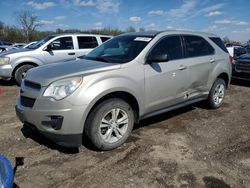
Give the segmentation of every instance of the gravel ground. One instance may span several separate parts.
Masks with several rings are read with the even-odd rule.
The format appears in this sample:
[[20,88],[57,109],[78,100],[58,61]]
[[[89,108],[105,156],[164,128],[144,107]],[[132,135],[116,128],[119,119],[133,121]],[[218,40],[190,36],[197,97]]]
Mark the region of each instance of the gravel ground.
[[224,188],[232,187],[239,188],[250,188],[250,83],[234,83],[228,90],[224,104],[219,110],[207,110],[202,103],[187,107],[142,121],[135,129],[127,142],[116,150],[105,152],[94,151],[85,140],[83,146],[78,149],[65,149],[55,145],[37,133],[25,129],[16,117],[14,108],[16,97],[18,93],[18,87],[0,80],[0,153],[6,155],[14,166],[16,157],[24,157],[24,165],[17,168],[15,176],[15,184],[21,188],[58,187],[68,188],[77,187],[179,187],[183,188],[187,187]]

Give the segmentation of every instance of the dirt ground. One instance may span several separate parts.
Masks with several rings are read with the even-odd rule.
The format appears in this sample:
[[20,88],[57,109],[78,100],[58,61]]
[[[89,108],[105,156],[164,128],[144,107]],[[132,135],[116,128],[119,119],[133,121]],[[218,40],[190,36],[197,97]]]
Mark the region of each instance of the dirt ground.
[[18,87],[0,80],[1,89],[0,100],[0,153],[6,155],[14,166],[16,157],[24,157],[24,165],[17,168],[15,176],[15,184],[21,188],[58,187],[147,187],[178,187],[183,188],[187,187],[223,188],[233,187],[240,188],[250,188],[250,83],[236,83],[230,86],[223,106],[217,110],[207,110],[202,103],[187,107],[146,120],[137,125],[130,138],[123,146],[115,150],[106,152],[100,152],[93,150],[86,141],[80,149],[66,149],[57,146],[38,134],[22,128],[23,126],[16,117],[14,108],[16,97],[18,93]]

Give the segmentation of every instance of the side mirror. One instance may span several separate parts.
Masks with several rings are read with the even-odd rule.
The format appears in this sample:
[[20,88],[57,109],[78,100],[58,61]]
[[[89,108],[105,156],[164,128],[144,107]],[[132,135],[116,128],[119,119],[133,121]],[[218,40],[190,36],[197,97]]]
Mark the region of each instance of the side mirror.
[[44,51],[52,51],[52,46],[53,45],[49,44],[44,48]]
[[169,59],[167,54],[157,54],[155,55],[151,55],[147,58],[147,62],[148,64],[155,63],[167,62]]

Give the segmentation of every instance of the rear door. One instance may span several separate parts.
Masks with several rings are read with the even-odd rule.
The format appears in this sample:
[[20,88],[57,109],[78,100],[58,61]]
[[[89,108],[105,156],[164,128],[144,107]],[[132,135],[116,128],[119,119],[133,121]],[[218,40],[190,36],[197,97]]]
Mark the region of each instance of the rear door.
[[85,55],[90,52],[90,51],[98,46],[98,42],[96,37],[94,36],[77,36],[78,49],[77,50],[77,57]]
[[205,94],[208,90],[208,81],[212,70],[215,63],[215,51],[213,47],[202,37],[193,35],[186,35],[182,37],[185,45],[184,51],[186,64],[187,65],[189,70],[188,77],[188,94],[189,98],[191,98],[199,96]]
[[168,55],[168,61],[164,62],[157,62],[150,64],[144,64],[145,78],[145,103],[146,113],[161,109],[175,104],[184,102],[186,98],[187,87],[188,79],[188,70],[185,61],[183,58],[183,50],[180,36],[168,36],[161,39],[152,49],[149,53],[148,57],[152,55]]
[[76,58],[76,54],[75,47],[73,43],[73,40],[71,36],[67,36],[65,37],[61,37],[56,39],[50,43],[51,47],[51,51],[42,51],[40,58],[42,58],[44,63],[50,63],[64,61],[72,60]]

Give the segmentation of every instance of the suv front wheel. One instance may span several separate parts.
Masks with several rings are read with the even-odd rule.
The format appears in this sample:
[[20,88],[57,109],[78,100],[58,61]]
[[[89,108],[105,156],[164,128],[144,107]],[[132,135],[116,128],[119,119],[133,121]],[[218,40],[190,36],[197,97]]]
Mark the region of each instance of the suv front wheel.
[[208,100],[209,104],[212,109],[216,109],[220,107],[222,104],[224,100],[225,95],[226,85],[224,80],[220,78],[217,78],[212,87],[209,94]]
[[126,141],[130,134],[133,128],[134,120],[134,114],[132,109],[128,103],[123,100],[116,98],[112,98],[114,99],[109,99],[103,102],[96,106],[87,119],[85,127],[85,132],[87,136],[92,143],[97,149],[102,150],[110,150],[118,147]]

